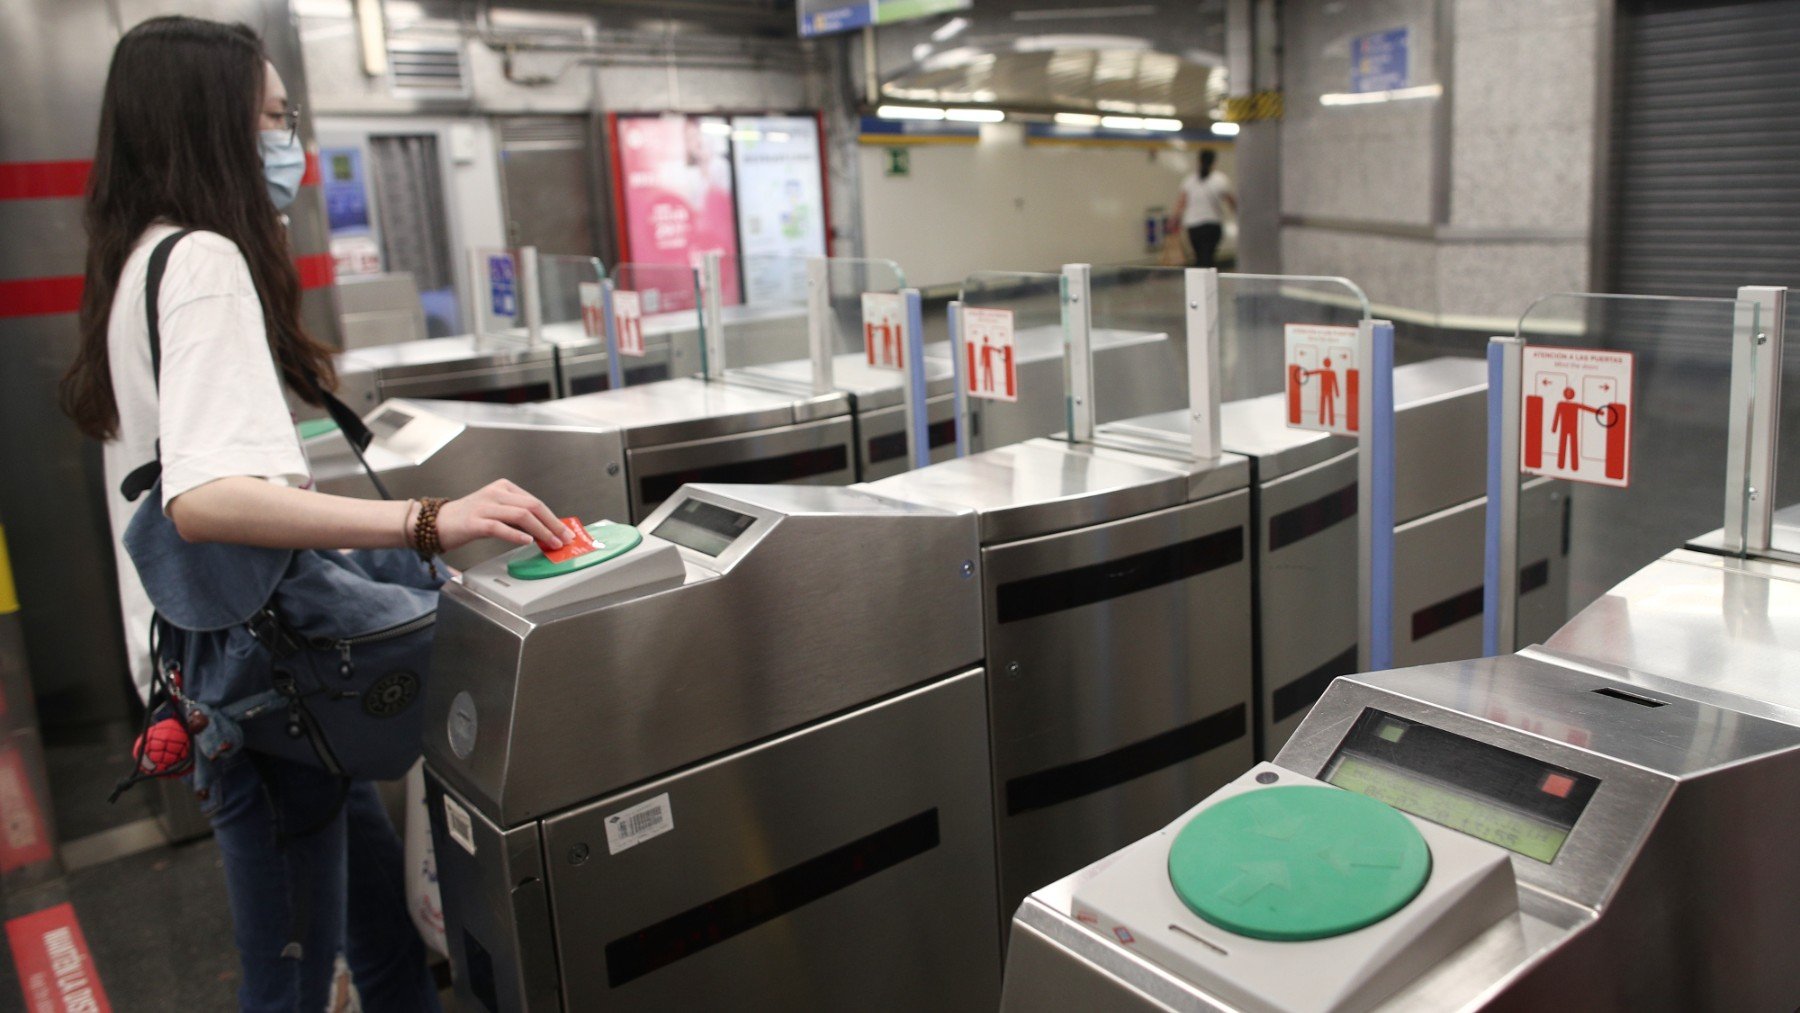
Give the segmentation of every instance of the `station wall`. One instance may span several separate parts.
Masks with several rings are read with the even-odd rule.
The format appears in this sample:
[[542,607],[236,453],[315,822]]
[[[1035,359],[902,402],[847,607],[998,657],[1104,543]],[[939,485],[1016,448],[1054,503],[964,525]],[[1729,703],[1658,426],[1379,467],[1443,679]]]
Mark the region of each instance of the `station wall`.
[[[925,289],[955,285],[974,272],[1001,270],[1057,272],[1064,263],[1121,264],[1155,260],[1156,251],[1147,249],[1145,219],[1151,212],[1171,210],[1179,182],[1194,166],[1195,153],[1176,146],[1047,143],[1027,142],[1020,124],[984,126],[979,141],[907,144],[910,166],[906,176],[888,175],[889,144],[865,143],[859,150],[865,254],[899,262],[912,285]],[[1219,168],[1236,178],[1236,166],[1231,145],[1221,145]]]

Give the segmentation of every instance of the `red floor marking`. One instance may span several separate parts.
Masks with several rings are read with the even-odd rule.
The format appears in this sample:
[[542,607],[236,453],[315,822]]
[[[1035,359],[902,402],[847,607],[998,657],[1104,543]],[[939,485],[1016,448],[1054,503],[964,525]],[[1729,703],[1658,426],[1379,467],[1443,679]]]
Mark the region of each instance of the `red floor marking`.
[[31,787],[23,757],[14,745],[0,745],[0,874],[6,874],[25,867],[50,861],[54,856],[54,851],[37,797]]
[[7,921],[6,931],[29,1013],[111,1013],[111,1008],[72,906],[66,903]]

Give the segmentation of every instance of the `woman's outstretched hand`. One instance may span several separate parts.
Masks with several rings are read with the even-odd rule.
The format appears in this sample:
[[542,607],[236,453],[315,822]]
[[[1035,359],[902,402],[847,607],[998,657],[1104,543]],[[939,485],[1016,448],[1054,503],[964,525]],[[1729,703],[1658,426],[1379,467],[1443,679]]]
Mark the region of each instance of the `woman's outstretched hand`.
[[453,550],[480,538],[498,538],[521,546],[536,541],[558,548],[573,535],[556,515],[540,500],[510,481],[501,478],[471,494],[444,504],[438,513],[438,537],[444,550]]

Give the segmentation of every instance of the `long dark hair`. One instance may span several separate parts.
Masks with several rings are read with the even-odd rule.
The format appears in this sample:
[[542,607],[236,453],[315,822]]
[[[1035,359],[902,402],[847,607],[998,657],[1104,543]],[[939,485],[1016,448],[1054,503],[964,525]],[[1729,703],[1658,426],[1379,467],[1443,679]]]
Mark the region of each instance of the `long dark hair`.
[[286,383],[303,401],[320,402],[310,378],[328,387],[335,384],[330,351],[307,335],[299,320],[300,286],[284,228],[265,188],[257,135],[266,59],[260,38],[247,26],[175,16],[145,20],[125,34],[114,51],[105,88],[98,139],[84,214],[89,243],[80,312],[81,348],[60,386],[61,407],[88,436],[105,440],[117,435],[118,411],[108,356],[108,322],[122,268],[143,232],[158,220],[217,233],[232,241],[244,256],[261,303],[271,354]]

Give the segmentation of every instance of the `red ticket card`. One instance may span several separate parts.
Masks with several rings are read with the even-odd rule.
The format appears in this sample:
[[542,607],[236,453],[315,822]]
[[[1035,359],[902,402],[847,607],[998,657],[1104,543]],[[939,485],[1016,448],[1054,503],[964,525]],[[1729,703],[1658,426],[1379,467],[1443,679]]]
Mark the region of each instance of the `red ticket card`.
[[566,542],[561,548],[552,549],[539,542],[540,549],[544,551],[545,557],[551,561],[560,563],[595,550],[594,541],[579,518],[575,517],[567,517],[562,519],[565,526],[576,535],[574,539]]

